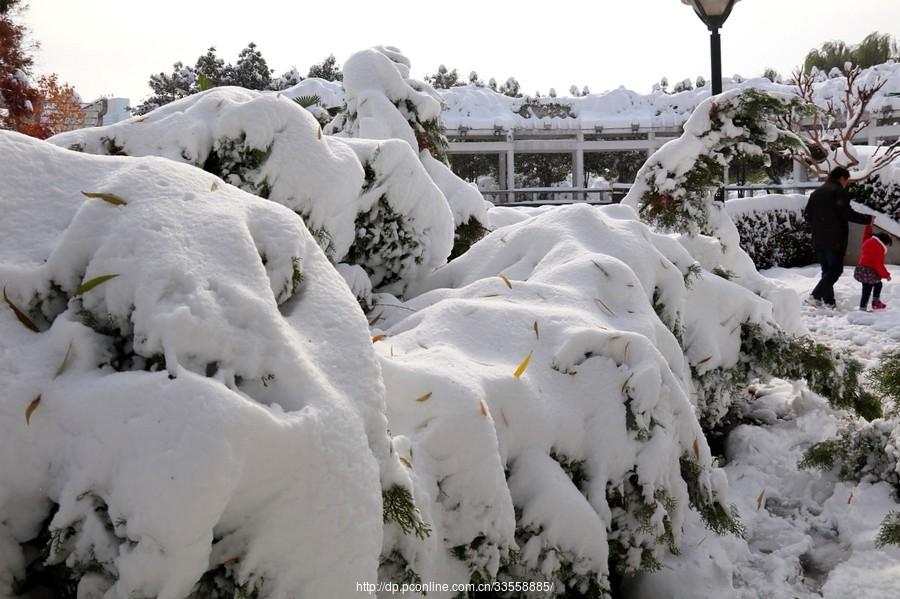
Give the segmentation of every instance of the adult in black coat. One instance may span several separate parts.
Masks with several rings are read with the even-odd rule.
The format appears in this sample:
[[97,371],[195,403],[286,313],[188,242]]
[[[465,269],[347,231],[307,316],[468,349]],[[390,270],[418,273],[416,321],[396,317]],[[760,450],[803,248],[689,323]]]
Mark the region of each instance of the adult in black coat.
[[822,270],[821,279],[812,292],[811,297],[831,307],[835,307],[834,285],[841,276],[848,243],[849,222],[867,224],[873,221],[872,217],[855,211],[851,208],[849,195],[846,189],[850,179],[850,173],[846,168],[836,167],[830,173],[826,182],[812,193],[805,208],[805,216],[812,234],[813,245]]

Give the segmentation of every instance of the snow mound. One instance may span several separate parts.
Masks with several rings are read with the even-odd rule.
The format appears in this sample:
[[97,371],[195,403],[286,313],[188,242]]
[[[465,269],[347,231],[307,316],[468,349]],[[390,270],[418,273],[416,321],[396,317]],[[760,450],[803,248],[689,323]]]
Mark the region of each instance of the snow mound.
[[[691,356],[717,349],[702,365],[717,366],[738,360],[740,333],[718,323],[737,308],[736,319],[771,320],[771,306],[741,287],[708,273],[695,274],[691,257],[674,239],[652,233],[627,206],[558,208],[497,230],[411,291],[423,293],[399,307],[391,297],[376,298],[374,323],[384,337],[376,345],[384,374],[392,433],[405,439],[400,450],[409,467],[426,516],[436,532],[427,541],[401,546],[402,561],[424,579],[453,581],[478,575],[491,580],[501,570],[521,578],[557,581],[557,587],[595,592],[607,588],[610,562],[621,572],[635,572],[652,566],[667,543],[677,546],[689,505],[710,507],[725,493],[722,474],[714,468],[694,409],[689,364],[673,331],[683,328],[698,347]],[[684,308],[715,291],[720,300],[705,305],[702,321]],[[512,565],[507,557],[517,546],[520,560]],[[685,285],[686,273],[697,279],[689,289]]]
[[[281,204],[300,214],[332,261],[359,264],[373,274],[373,285],[416,278],[444,263],[452,247],[452,221],[444,197],[439,193],[414,153],[384,143],[377,148],[388,148],[378,160],[374,149],[362,161],[346,140],[324,135],[315,117],[286,97],[226,86],[203,92],[162,107],[142,117],[106,127],[84,129],[52,137],[51,143],[89,153],[137,156],[160,156],[202,168],[247,191]],[[389,211],[395,234],[360,239],[360,222],[378,222]],[[410,194],[396,191],[405,189],[421,191],[413,202]],[[372,193],[387,186],[395,193]]]
[[343,84],[339,81],[331,81],[312,77],[303,80],[295,85],[280,91],[280,94],[292,99],[314,96],[319,98],[319,104],[326,108],[339,108],[343,105],[344,99]]
[[364,318],[348,289],[296,214],[280,205],[255,198],[202,171],[164,159],[86,156],[12,133],[0,132],[0,198],[5,216],[0,225],[0,277],[7,300],[0,313],[0,503],[0,595],[8,594],[13,579],[23,580],[30,557],[20,546],[48,539],[47,564],[63,563],[74,573],[93,572],[82,581],[113,597],[184,597],[193,591],[210,597],[197,583],[203,575],[267,597],[351,597],[353,580],[376,580],[382,537],[381,477],[392,478],[381,379]]

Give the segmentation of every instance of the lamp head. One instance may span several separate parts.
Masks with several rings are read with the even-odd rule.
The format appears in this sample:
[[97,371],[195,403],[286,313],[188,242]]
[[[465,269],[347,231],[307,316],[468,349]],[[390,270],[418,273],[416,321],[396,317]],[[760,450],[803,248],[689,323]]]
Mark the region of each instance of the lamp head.
[[710,30],[714,30],[720,28],[727,19],[734,6],[740,0],[681,0],[683,4],[691,6],[700,19],[705,23]]

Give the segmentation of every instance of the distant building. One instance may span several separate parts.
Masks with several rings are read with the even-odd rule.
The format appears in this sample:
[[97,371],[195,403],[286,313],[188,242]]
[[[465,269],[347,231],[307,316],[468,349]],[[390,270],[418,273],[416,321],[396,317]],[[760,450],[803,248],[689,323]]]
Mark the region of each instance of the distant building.
[[91,102],[82,105],[86,115],[85,120],[84,127],[95,127],[109,125],[130,118],[129,105],[129,98],[109,97],[111,98],[101,98]]

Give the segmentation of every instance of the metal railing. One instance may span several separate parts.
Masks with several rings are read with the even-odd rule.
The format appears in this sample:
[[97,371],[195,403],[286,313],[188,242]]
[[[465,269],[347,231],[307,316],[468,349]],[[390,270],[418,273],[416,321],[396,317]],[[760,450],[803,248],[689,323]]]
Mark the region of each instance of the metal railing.
[[782,184],[731,184],[722,186],[721,190],[726,198],[738,197],[736,198],[753,197],[758,194],[766,195],[771,194],[779,194],[796,193],[805,194],[821,186],[822,182],[811,181],[813,182],[797,182]]
[[618,203],[627,193],[632,184],[617,184],[605,188],[544,187],[510,189],[506,190],[481,190],[483,197],[496,205],[521,205],[528,206],[579,203],[602,204]]
[[[485,199],[497,205],[531,206],[578,203],[601,204],[619,203],[631,188],[633,184],[616,183],[607,188],[538,187],[503,190],[481,190],[482,195]],[[753,197],[757,195],[800,193],[805,194],[819,187],[822,182],[795,182],[782,184],[731,184],[722,186],[717,197],[734,198]]]

